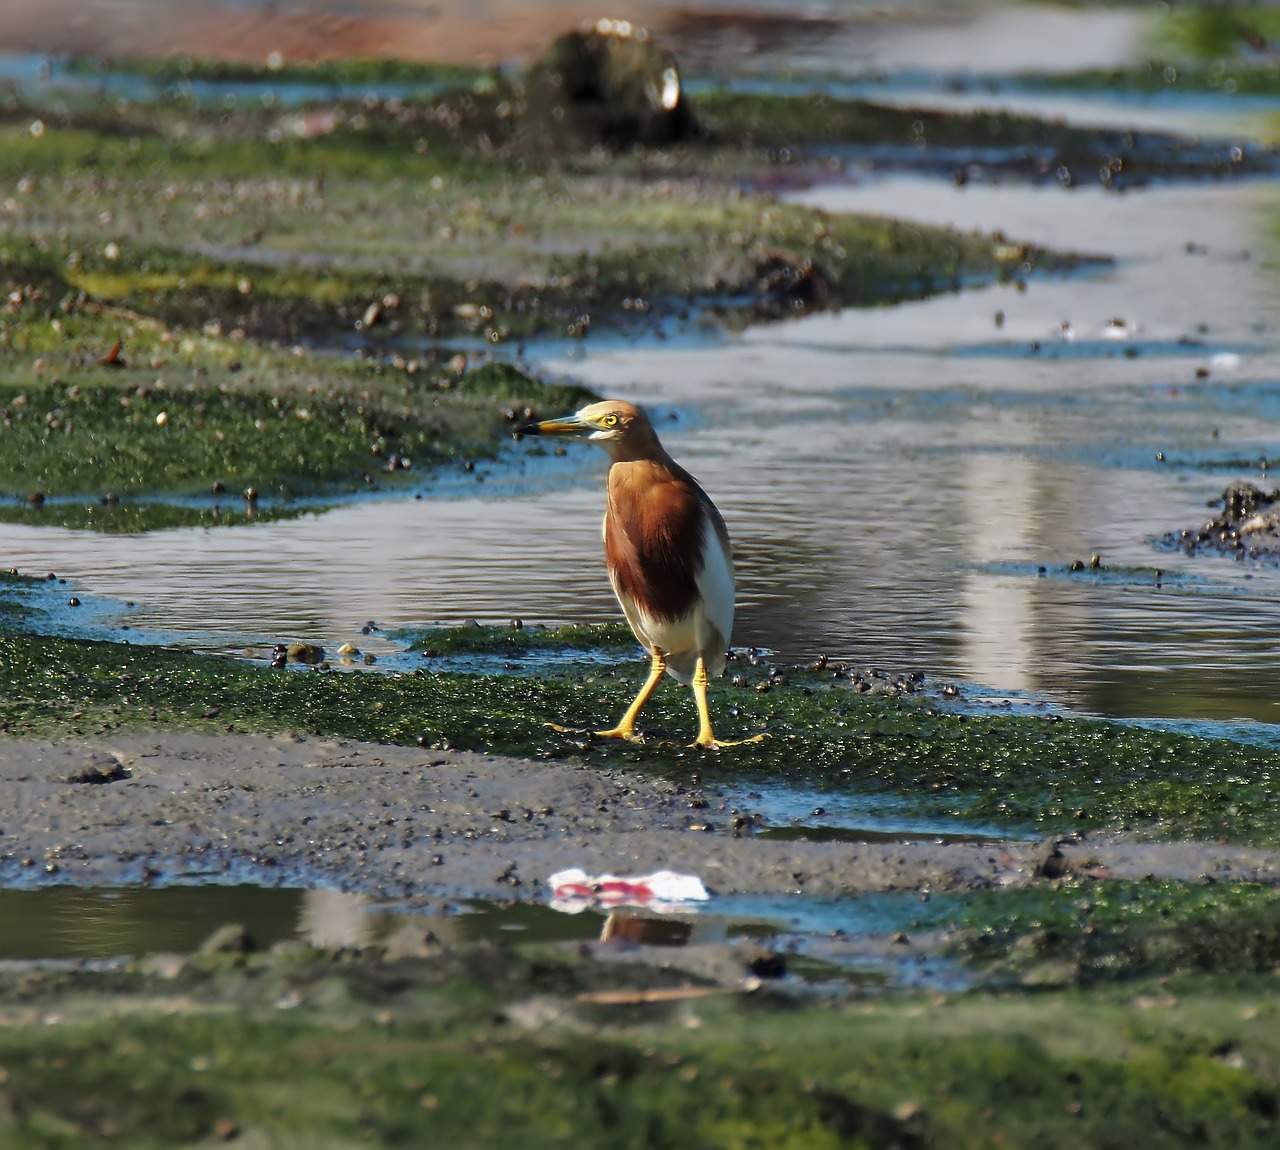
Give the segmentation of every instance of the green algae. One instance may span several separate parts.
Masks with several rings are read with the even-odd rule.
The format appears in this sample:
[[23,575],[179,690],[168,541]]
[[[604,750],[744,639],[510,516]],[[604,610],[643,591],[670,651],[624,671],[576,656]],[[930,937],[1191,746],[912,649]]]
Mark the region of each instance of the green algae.
[[[1224,882],[1193,884],[1171,880],[1149,879],[1137,882],[1068,880],[1056,888],[963,895],[961,913],[950,921],[961,929],[951,948],[997,977],[1012,976],[1032,983],[1052,971],[1054,980],[1089,985],[1160,977],[1170,990],[1202,988],[1205,975],[1219,991],[1236,982],[1245,986],[1254,975],[1271,975],[1280,965],[1280,893],[1273,887]],[[947,916],[946,899],[932,913]]]
[[550,731],[549,722],[585,731],[613,721],[627,707],[643,676],[643,659],[575,674],[508,676],[421,671],[388,675],[274,671],[160,649],[15,634],[0,636],[0,731],[24,735],[94,734],[137,725],[223,729],[229,716],[239,730],[294,730],[404,744],[440,744],[512,754],[577,758],[599,766],[642,765],[644,770],[714,780],[775,779],[834,792],[904,796],[923,814],[1052,831],[1109,827],[1173,838],[1215,837],[1261,844],[1280,842],[1280,818],[1274,798],[1280,783],[1280,754],[1242,745],[1090,720],[948,713],[920,700],[871,697],[815,671],[791,669],[784,685],[764,670],[742,665],[740,686],[718,684],[711,696],[717,734],[730,739],[766,732],[767,740],[719,754],[688,749],[696,721],[689,691],[664,683],[642,717],[648,744],[623,744]]
[[[1167,135],[1075,126],[1011,113],[991,111],[957,112],[888,106],[869,101],[836,99],[824,94],[784,95],[716,90],[700,96],[699,106],[712,140],[749,152],[762,152],[772,164],[801,169],[834,153],[862,152],[869,163],[902,163],[916,171],[949,174],[963,182],[968,179],[967,165],[994,170],[1011,169],[1033,179],[1053,178],[1067,185],[1097,180],[1107,187],[1132,186],[1157,178],[1238,174],[1268,163],[1266,152],[1256,155],[1251,147],[1233,156],[1227,148]],[[1060,81],[1027,76],[1014,82],[1030,87]]]
[[545,387],[511,368],[492,365],[478,370],[447,405],[439,403],[439,388],[393,396],[338,383],[322,391],[269,391],[183,380],[172,384],[151,372],[144,384],[108,371],[68,371],[43,384],[30,380],[7,382],[0,371],[0,491],[93,496],[164,493],[169,499],[227,491],[224,501],[235,500],[247,489],[281,498],[403,486],[458,458],[490,456],[510,431],[503,410],[532,403],[545,412],[581,399],[576,389]]
[[[561,948],[462,946],[414,959],[385,960],[376,952],[331,954],[293,945],[268,954],[193,956],[158,978],[144,962],[110,970],[0,971],[1,1146],[114,1139],[145,1147],[215,1137],[297,1146],[436,1142],[472,1146],[508,1145],[512,1128],[528,1146],[892,1147],[1089,1146],[1273,1145],[1280,1108],[1280,1045],[1270,979],[1181,1001],[1158,993],[969,994],[950,998],[840,995],[817,1004],[763,987],[752,994],[735,993],[635,961],[598,963]],[[582,998],[597,992],[690,987],[712,992],[679,1004],[599,1006]]]
[[1218,60],[1208,64],[1175,58],[1166,60],[1154,59],[1137,68],[1107,69],[1048,74],[1021,74],[1010,81],[1019,88],[1034,91],[1159,94],[1164,92],[1232,96],[1266,96],[1280,94],[1280,67],[1273,63],[1254,63],[1246,59]]
[[[126,514],[116,507],[98,511],[60,506],[64,523],[116,530],[213,523],[212,506],[179,507],[182,498],[226,491],[224,503],[251,488],[262,497],[312,496],[408,486],[446,463],[493,455],[509,432],[508,412],[579,405],[588,393],[577,387],[541,383],[509,364],[487,363],[465,371],[446,370],[438,353],[425,353],[416,359],[336,360],[306,352],[265,346],[214,325],[195,331],[85,299],[37,249],[8,248],[10,303],[0,320],[0,492],[93,497],[164,494],[171,507],[161,512],[156,498]],[[301,513],[276,506],[255,508],[265,517]],[[55,519],[53,507],[45,506],[46,522]]]
[[[362,404],[305,396],[288,403],[271,394],[142,387],[123,392],[117,387],[74,384],[57,388],[0,387],[0,410],[6,431],[4,452],[0,453],[0,487],[12,490],[25,485],[54,492],[83,492],[109,488],[121,494],[159,490],[178,495],[209,491],[215,482],[287,494],[315,492],[343,483],[353,485],[387,459],[406,458],[429,466],[442,458],[431,430]],[[384,449],[371,457],[371,445],[385,444]]]
[[1266,50],[1280,33],[1280,14],[1269,6],[1246,3],[1180,5],[1167,13],[1158,25],[1159,37],[1172,51],[1185,58],[1228,61],[1251,50]]
[[288,61],[256,63],[187,56],[176,58],[74,58],[58,63],[58,72],[73,76],[135,76],[167,85],[200,80],[215,83],[326,87],[367,86],[378,88],[400,86],[428,89],[487,88],[494,83],[493,73],[488,69],[460,63],[437,63],[373,57],[356,57],[314,61]]
[[522,655],[540,651],[633,651],[638,643],[624,623],[597,625],[577,625],[554,627],[524,626],[504,628],[480,625],[401,632],[394,637],[407,642],[409,650],[440,656],[467,654],[483,654],[503,656]]
[[322,504],[290,505],[286,503],[250,503],[232,495],[234,502],[226,503],[228,496],[210,499],[207,506],[148,501],[112,503],[102,501],[83,503],[72,501],[47,502],[39,508],[26,504],[0,505],[0,522],[122,535],[183,528],[209,528],[243,526],[284,521],[322,512],[327,508]]
[[857,146],[898,145],[982,148],[1044,146],[1068,153],[1094,148],[1102,133],[1006,112],[988,111],[958,113],[898,107],[869,101],[837,99],[821,93],[797,96],[715,89],[699,95],[697,108],[714,140],[725,144],[738,141],[750,148],[804,147],[819,144],[840,144]]
[[570,329],[578,315],[591,314],[593,324],[635,325],[637,295],[649,320],[665,297],[683,302],[713,294],[740,310],[769,317],[778,307],[758,282],[771,256],[822,269],[823,295],[799,300],[804,307],[912,297],[1001,273],[1022,274],[1045,253],[1019,252],[1010,266],[991,241],[947,231],[827,214],[744,190],[736,146],[718,144],[613,156],[607,153],[525,154],[510,92],[455,94],[433,101],[366,101],[303,111],[203,109],[166,104],[50,111],[19,106],[0,127],[0,181],[17,187],[8,234],[57,244],[60,255],[85,261],[75,276],[89,292],[188,324],[217,320],[271,338],[353,324],[371,303],[394,291],[402,303],[382,316],[383,327],[436,335],[473,329],[473,312],[487,309],[486,337],[496,341]]

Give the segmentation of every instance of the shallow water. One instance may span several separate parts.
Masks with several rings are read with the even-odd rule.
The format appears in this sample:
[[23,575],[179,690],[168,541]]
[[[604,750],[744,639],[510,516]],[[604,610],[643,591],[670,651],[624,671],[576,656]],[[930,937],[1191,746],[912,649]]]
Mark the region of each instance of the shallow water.
[[[665,410],[660,429],[672,452],[699,477],[724,511],[738,550],[739,606],[735,642],[773,648],[781,660],[827,655],[978,683],[997,695],[1024,692],[1106,715],[1275,720],[1280,677],[1270,653],[1280,616],[1275,567],[1155,550],[1153,537],[1208,517],[1206,505],[1231,478],[1263,478],[1250,462],[1276,452],[1280,399],[1271,223],[1276,194],[1268,183],[1168,187],[1121,195],[1091,189],[956,187],[926,180],[871,178],[854,171],[802,197],[836,210],[880,211],[1117,256],[1116,266],[1074,276],[977,290],[917,303],[824,315],[685,346],[584,345],[539,366]],[[598,553],[604,455],[585,443],[558,460],[528,443],[512,447],[508,461],[429,484],[427,497],[364,501],[323,515],[270,525],[122,538],[14,525],[0,527],[0,549],[23,571],[53,570],[92,594],[137,600],[126,621],[223,650],[299,636],[390,653],[358,632],[371,619],[387,629],[444,620],[599,621],[617,616]],[[1095,554],[1107,570],[1070,574],[1069,563]]]
[[914,952],[895,955],[881,940],[928,917],[931,926],[945,919],[945,910],[922,907],[917,895],[873,895],[844,899],[739,896],[715,897],[707,904],[661,915],[622,908],[612,913],[594,909],[568,914],[545,905],[466,902],[453,904],[382,903],[362,895],[327,889],[290,889],[249,886],[177,885],[151,888],[86,888],[59,886],[0,891],[0,962],[59,959],[107,961],[159,952],[191,953],[219,928],[232,921],[244,926],[254,949],[294,940],[324,949],[395,946],[397,933],[417,938],[424,927],[447,946],[475,942],[590,942],[610,936],[644,944],[679,947],[756,940],[778,950],[821,957],[827,979],[837,972],[905,985],[957,988],[969,981],[958,965],[933,955],[921,962]]

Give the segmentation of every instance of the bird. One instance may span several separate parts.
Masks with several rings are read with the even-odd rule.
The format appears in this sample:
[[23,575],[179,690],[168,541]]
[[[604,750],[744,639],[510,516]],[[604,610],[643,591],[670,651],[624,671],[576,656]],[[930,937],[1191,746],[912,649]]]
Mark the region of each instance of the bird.
[[634,725],[665,673],[693,690],[700,726],[694,746],[710,749],[738,745],[715,738],[707,700],[708,679],[723,675],[733,624],[735,601],[734,570],[729,536],[720,512],[695,479],[666,453],[648,417],[637,407],[622,400],[607,400],[586,405],[573,414],[524,424],[516,429],[518,435],[578,436],[599,444],[610,455],[602,533],[607,571],[616,597],[636,638],[652,659],[647,680],[616,726],[594,735],[638,742]]

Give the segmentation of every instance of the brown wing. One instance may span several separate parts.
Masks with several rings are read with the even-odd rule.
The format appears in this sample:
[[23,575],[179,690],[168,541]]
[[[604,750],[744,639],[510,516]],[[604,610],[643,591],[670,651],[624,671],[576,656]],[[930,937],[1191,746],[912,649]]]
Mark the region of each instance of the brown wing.
[[650,460],[616,463],[610,468],[604,536],[606,563],[617,585],[652,619],[671,623],[686,618],[699,598],[698,577],[702,569],[703,523],[707,512],[700,491],[692,480]]

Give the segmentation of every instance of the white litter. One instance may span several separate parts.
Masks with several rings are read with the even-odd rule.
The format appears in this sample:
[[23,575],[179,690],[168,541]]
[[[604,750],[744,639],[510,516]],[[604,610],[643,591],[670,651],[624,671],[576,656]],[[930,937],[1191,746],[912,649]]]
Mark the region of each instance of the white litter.
[[642,906],[656,910],[679,909],[682,904],[707,901],[710,896],[701,880],[695,876],[664,870],[641,876],[589,875],[580,868],[570,868],[551,875],[548,880],[552,895],[550,905],[555,909],[568,913],[579,913],[592,907]]

